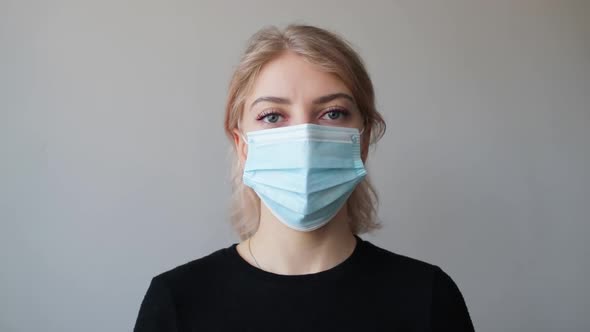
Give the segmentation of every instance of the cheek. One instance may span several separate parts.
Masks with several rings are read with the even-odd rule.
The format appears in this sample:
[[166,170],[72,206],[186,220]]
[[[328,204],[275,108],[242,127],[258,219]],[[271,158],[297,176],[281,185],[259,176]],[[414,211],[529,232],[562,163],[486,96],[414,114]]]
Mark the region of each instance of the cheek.
[[363,114],[359,113],[361,112],[357,110],[352,112],[351,113],[351,123],[354,127],[361,128],[363,127],[364,122],[364,118]]
[[253,130],[253,128],[256,124],[257,120],[256,122],[255,117],[248,115],[243,118],[241,124],[241,129],[244,134],[248,132]]

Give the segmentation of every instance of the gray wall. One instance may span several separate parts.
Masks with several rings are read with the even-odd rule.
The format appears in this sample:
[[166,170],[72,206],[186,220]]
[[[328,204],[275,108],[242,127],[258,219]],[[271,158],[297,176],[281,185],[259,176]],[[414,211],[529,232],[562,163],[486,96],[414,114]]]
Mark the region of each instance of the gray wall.
[[368,169],[381,194],[384,230],[365,238],[387,249],[442,266],[455,280],[464,294],[477,331],[590,331],[589,247],[585,239],[590,232],[590,1],[377,1],[363,4],[359,1],[259,1],[224,3],[217,1],[0,1],[0,331],[125,331],[131,328],[151,276],[236,242],[228,223],[228,146],[221,127],[227,82],[248,37],[264,24],[311,23],[338,31],[354,43],[365,59],[376,86],[379,108],[388,122],[388,132],[371,157]]

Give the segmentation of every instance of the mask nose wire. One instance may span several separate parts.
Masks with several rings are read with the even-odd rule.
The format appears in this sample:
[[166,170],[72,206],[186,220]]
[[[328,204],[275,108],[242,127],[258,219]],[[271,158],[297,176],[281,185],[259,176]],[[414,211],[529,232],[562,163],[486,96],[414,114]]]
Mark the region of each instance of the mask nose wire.
[[[245,143],[248,144],[247,140],[242,131],[240,127],[240,123],[238,120],[237,127],[238,131],[240,132],[240,136]],[[365,126],[363,126],[363,128],[359,131],[359,135],[362,135],[365,129]]]

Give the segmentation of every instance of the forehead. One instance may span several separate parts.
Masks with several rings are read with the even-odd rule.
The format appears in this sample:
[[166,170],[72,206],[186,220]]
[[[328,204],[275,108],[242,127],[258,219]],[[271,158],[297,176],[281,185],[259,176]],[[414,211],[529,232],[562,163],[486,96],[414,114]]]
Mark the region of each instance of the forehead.
[[318,66],[307,61],[301,56],[291,52],[286,52],[265,64],[262,68],[254,82],[251,92],[246,99],[251,101],[260,96],[273,96],[297,99],[313,99],[319,96],[331,93],[341,92],[350,93],[349,89],[346,86],[336,75],[324,71]]

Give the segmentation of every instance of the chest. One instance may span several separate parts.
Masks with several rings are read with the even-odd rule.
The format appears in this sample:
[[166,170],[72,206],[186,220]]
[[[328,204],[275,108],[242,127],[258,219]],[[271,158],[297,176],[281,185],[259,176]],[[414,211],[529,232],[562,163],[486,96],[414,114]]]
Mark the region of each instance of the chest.
[[337,282],[326,284],[289,285],[265,284],[237,287],[227,287],[216,292],[212,290],[205,292],[200,297],[194,293],[195,299],[187,302],[178,309],[180,331],[407,331],[427,331],[427,321],[429,306],[428,290],[408,285],[401,285],[384,281],[375,281],[365,284],[361,279],[354,282]]

